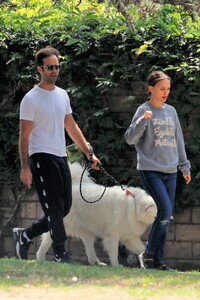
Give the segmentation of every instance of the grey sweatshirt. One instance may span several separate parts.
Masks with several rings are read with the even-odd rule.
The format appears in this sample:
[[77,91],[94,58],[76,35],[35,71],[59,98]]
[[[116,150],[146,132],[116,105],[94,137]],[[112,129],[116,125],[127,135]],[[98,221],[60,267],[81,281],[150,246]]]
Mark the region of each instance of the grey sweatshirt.
[[[140,106],[133,117],[132,121],[125,133],[125,140],[130,145],[135,145],[137,153],[137,170],[145,170],[158,171],[166,173],[176,173],[178,166],[184,175],[190,175],[190,163],[187,159],[185,148],[183,135],[180,123],[175,108],[165,103],[162,108],[157,108],[153,106],[148,102],[146,102]],[[151,109],[152,113],[152,118],[148,120],[143,119],[144,112]]]

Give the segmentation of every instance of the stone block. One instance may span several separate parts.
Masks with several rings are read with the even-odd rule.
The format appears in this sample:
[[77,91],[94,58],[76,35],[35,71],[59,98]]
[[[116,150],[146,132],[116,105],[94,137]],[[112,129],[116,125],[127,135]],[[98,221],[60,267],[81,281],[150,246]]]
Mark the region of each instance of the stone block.
[[34,220],[26,219],[22,219],[18,225],[17,226],[17,227],[26,228],[30,226]]
[[11,189],[7,188],[8,189],[4,188],[3,188],[1,192],[1,196],[3,200],[4,199],[3,203],[4,202],[9,201],[13,201],[14,197],[12,192]]
[[28,201],[32,202],[30,201],[36,202],[34,201],[38,201],[38,197],[36,192],[34,188],[33,190],[31,189],[30,191],[26,192],[27,193],[23,196],[22,200],[26,202]]
[[190,224],[192,220],[192,210],[188,208],[189,209],[186,209],[182,212],[178,214],[179,213],[175,214],[174,215],[174,222],[180,224]]
[[28,251],[28,257],[29,259],[31,255],[31,258],[37,259],[36,258],[35,254],[36,256],[36,250],[35,246],[34,241],[33,242],[30,246],[29,250]]
[[167,236],[167,240],[170,241],[174,241],[175,240],[175,236],[176,226],[175,224],[170,224],[169,229]]
[[36,211],[36,202],[32,202],[32,201],[30,202],[21,202],[21,218],[34,219],[36,219],[37,214]]
[[190,259],[186,260],[182,259],[175,259],[177,260],[171,259],[173,260],[169,259],[166,259],[166,264],[173,268],[178,270],[181,271],[188,271],[195,270],[199,269],[200,261],[200,260],[195,260],[191,261]]
[[177,224],[176,229],[176,241],[192,241],[194,242],[199,240],[200,232],[200,225],[181,225]]
[[2,237],[1,244],[2,242],[1,249],[1,254],[5,255],[6,253],[6,257],[11,257],[15,256],[15,246],[14,239],[12,235],[3,235]]
[[166,244],[166,251],[165,249],[166,254],[166,258],[175,259],[191,259],[192,257],[192,243],[190,242],[175,242],[167,241]]
[[193,208],[192,211],[192,223],[195,224],[200,224],[200,207],[196,208]]
[[41,206],[39,202],[40,201],[36,202],[36,217],[37,219],[41,218],[44,214]]
[[0,220],[0,222],[4,224],[6,223],[6,219],[9,219],[10,217],[13,213],[13,208],[9,207],[0,207],[0,214],[1,220],[4,219],[5,219],[4,222],[1,222]]
[[[193,244],[193,259],[200,260],[200,242],[196,242],[194,243]],[[200,269],[200,264],[199,267]]]

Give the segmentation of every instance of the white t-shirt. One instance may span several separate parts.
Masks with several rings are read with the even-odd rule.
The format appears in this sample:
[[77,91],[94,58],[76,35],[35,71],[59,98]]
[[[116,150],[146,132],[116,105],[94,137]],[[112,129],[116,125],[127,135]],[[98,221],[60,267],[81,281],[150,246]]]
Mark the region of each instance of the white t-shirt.
[[37,86],[35,86],[26,94],[22,100],[20,107],[20,120],[26,120],[33,121],[33,128],[30,135],[29,140],[29,155],[40,152],[52,154],[56,155],[61,157],[66,156],[66,150],[65,135],[64,122],[65,116],[72,113],[70,102],[67,92],[63,89],[56,86],[54,90],[50,91],[45,90]]

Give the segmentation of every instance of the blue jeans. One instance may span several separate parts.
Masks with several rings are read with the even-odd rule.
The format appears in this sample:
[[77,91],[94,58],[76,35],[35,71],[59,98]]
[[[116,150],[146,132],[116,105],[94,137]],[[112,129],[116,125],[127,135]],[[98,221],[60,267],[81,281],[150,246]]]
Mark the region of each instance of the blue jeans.
[[151,227],[146,245],[146,252],[154,257],[154,263],[156,267],[164,263],[164,250],[166,238],[173,209],[173,205],[176,191],[177,173],[172,173],[172,174],[153,171],[140,171],[140,178],[144,188],[147,192],[154,200],[157,206],[158,211],[157,216],[154,222]]

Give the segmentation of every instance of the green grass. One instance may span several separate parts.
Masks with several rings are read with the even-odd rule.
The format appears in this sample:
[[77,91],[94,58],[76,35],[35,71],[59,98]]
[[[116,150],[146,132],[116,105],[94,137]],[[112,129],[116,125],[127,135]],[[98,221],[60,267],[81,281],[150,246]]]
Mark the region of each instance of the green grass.
[[[55,299],[62,295],[62,299],[80,299],[94,300],[101,299],[121,299],[125,300],[132,299],[146,300],[151,299],[157,299],[161,300],[168,299],[176,299],[183,300],[200,299],[200,274],[198,271],[182,272],[169,272],[150,270],[144,270],[136,268],[112,267],[105,267],[77,265],[60,264],[46,261],[42,262],[38,262],[34,260],[23,261],[12,258],[10,259],[0,259],[0,299],[42,299],[44,293],[44,299]],[[30,298],[33,294],[33,290],[35,294],[38,290],[38,297]],[[21,296],[25,294],[25,298]]]

